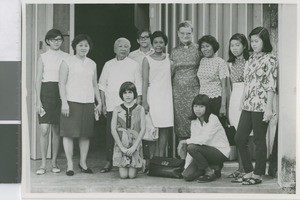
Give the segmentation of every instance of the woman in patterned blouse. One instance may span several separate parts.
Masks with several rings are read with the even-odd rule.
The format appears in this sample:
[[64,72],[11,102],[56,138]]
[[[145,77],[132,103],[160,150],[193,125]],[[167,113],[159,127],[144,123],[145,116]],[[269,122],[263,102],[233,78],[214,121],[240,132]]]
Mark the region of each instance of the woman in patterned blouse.
[[[254,52],[249,58],[248,62],[245,67],[244,86],[244,91],[241,104],[242,110],[235,138],[236,144],[241,157],[244,168],[246,174],[243,177],[242,185],[250,185],[262,183],[262,177],[265,173],[267,156],[266,139],[266,135],[268,127],[268,124],[273,115],[272,107],[273,99],[277,85],[277,59],[271,54],[272,46],[270,42],[268,30],[262,27],[257,27],[250,32],[249,37],[251,44],[250,51]],[[256,153],[256,163],[253,171],[253,167],[247,144],[248,137],[252,130],[254,135],[254,142],[256,146],[255,155]]]
[[219,44],[216,39],[216,38],[210,35],[206,35],[198,40],[199,49],[205,57],[201,59],[199,68],[197,73],[200,83],[200,94],[205,94],[210,98],[210,102],[212,113],[218,116],[222,115],[226,115],[226,98],[227,94],[226,89],[226,79],[229,75],[228,67],[226,61],[215,55],[219,48]]
[[[246,63],[249,57],[248,43],[247,39],[244,34],[236,33],[230,38],[229,43],[229,57],[228,62],[230,74],[230,78],[232,85],[232,92],[230,98],[228,115],[229,117],[230,124],[237,128],[241,112],[240,106],[241,98],[243,93],[244,83],[244,71]],[[238,169],[227,177],[232,178],[236,178],[231,182],[242,182],[240,178],[244,175],[244,171],[240,156],[238,157],[239,167]]]

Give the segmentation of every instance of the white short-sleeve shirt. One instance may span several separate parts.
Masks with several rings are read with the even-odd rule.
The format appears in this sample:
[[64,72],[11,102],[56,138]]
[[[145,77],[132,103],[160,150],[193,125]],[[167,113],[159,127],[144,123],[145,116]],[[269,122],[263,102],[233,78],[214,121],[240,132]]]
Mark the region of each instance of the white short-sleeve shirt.
[[122,60],[118,60],[114,58],[106,62],[103,68],[99,81],[99,89],[105,93],[106,106],[108,112],[112,112],[116,106],[120,105],[123,101],[119,96],[119,91],[120,87],[124,82],[129,81],[133,82],[136,86],[138,95],[142,95],[142,79],[141,74],[139,70],[139,64],[135,61],[127,57]]

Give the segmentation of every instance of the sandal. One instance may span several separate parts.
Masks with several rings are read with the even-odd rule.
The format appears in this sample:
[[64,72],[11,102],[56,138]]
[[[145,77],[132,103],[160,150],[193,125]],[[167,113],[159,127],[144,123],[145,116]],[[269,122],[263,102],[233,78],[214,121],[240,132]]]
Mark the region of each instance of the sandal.
[[240,173],[237,177],[230,181],[233,183],[242,183],[243,181],[249,179],[247,178],[242,177],[246,174],[244,173]]
[[44,168],[39,168],[36,172],[37,175],[42,175],[46,173],[46,169]]
[[215,180],[217,178],[215,174],[210,174],[212,175],[208,175],[200,176],[199,180],[198,178],[198,183],[202,183],[211,182]]
[[112,170],[110,169],[112,168],[109,168],[105,167],[101,169],[100,172],[101,173],[106,173]]
[[242,182],[242,185],[254,185],[259,184],[263,181],[260,179],[251,177],[246,179],[245,178]]
[[237,170],[227,176],[227,178],[238,178],[241,173],[242,175],[242,172],[241,172]]
[[52,170],[50,170],[54,173],[60,173],[61,172],[60,168],[59,168],[56,166],[52,166]]

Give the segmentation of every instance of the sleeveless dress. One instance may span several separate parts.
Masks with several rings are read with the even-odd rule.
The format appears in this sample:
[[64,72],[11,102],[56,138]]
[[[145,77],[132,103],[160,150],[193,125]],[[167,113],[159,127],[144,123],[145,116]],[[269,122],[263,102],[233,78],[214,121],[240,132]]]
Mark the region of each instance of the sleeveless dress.
[[[141,129],[141,119],[140,117],[142,106],[135,104],[129,109],[122,104],[117,108],[119,110],[117,114],[117,129],[118,135],[122,143],[125,148],[130,148],[135,142],[138,137],[139,133]],[[114,147],[113,158],[113,166],[120,167],[126,167],[141,168],[143,163],[143,157],[142,144],[141,141],[136,150],[131,157],[126,155],[120,150],[119,146],[115,143]]]
[[149,110],[154,126],[160,128],[167,127],[171,127],[174,125],[173,112],[172,85],[171,84],[171,70],[170,61],[168,56],[163,60],[155,60],[149,56],[146,57],[149,63],[149,83],[147,99],[149,106]]
[[229,63],[230,75],[230,76],[232,83],[232,91],[230,99],[229,108],[229,118],[230,124],[234,126],[237,129],[238,124],[241,113],[240,105],[244,87],[244,72],[246,61],[245,59],[236,59],[234,63]]
[[198,49],[198,45],[194,43],[190,43],[189,45],[185,46],[181,44],[174,48],[171,53],[170,58],[173,62],[174,70],[174,74],[172,78],[173,92],[174,114],[174,131],[176,136],[180,138],[190,138],[190,130],[191,122],[189,119],[192,113],[192,109],[191,108],[194,97],[199,94],[200,87],[199,82],[197,75],[197,71],[199,66],[201,55]]

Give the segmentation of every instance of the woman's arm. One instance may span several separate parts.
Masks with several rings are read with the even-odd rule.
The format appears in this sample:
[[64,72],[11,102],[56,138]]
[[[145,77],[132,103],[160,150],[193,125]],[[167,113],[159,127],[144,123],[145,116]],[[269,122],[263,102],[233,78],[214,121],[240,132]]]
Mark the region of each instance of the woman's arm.
[[273,117],[273,113],[272,109],[273,107],[273,103],[275,92],[271,91],[268,91],[267,94],[267,102],[263,118],[263,121],[268,122],[269,122],[272,117]]
[[187,141],[187,144],[197,144],[201,145],[205,144],[216,134],[221,130],[223,129],[223,128],[218,118],[218,117],[213,114],[212,113],[209,117],[209,121],[205,124],[200,133],[199,128],[195,122],[193,122],[191,124],[191,137],[185,141]]
[[222,91],[221,96],[221,103],[220,112],[220,116],[226,116],[226,101],[227,97],[226,86],[226,78],[224,78],[220,80],[221,82]]
[[41,57],[39,57],[37,64],[37,72],[35,85],[36,95],[37,96],[36,109],[37,113],[41,114],[40,113],[42,112],[42,108],[43,106],[41,102],[40,96],[41,92],[42,76],[43,75],[44,67]]
[[100,96],[102,104],[102,112],[105,117],[106,117],[107,111],[106,103],[105,98],[105,92],[101,90],[100,91]]
[[68,65],[63,61],[61,64],[59,72],[59,90],[60,96],[62,103],[62,108],[61,112],[64,116],[69,117],[69,107],[66,96],[66,85],[68,77]]
[[96,100],[98,104],[97,105],[95,109],[96,111],[97,109],[100,115],[101,113],[102,106],[101,99],[98,87],[97,80],[97,78],[96,67],[94,71],[93,82],[93,87],[95,95]]
[[127,153],[130,157],[137,149],[137,148],[142,140],[143,136],[144,137],[146,125],[145,114],[144,108],[142,108],[141,111],[140,115],[141,121],[141,129],[137,138],[135,142],[132,147],[128,149]]
[[146,114],[149,110],[149,106],[147,100],[147,96],[149,80],[149,64],[147,58],[144,58],[142,66],[142,106],[144,107]]
[[117,121],[118,107],[116,107],[113,112],[111,123],[111,132],[113,137],[115,141],[115,142],[123,153],[127,154],[127,150],[129,150],[123,146],[121,141],[117,132]]

